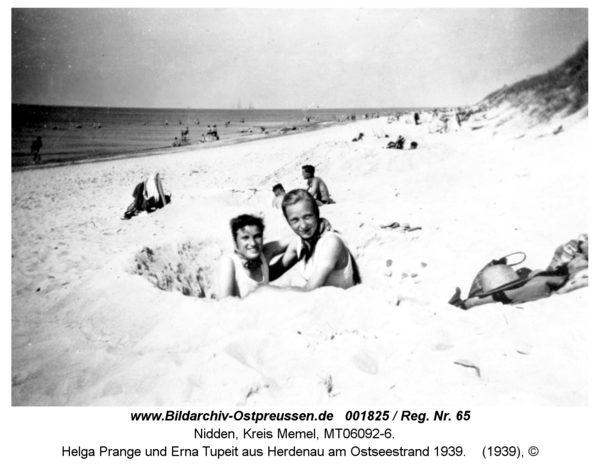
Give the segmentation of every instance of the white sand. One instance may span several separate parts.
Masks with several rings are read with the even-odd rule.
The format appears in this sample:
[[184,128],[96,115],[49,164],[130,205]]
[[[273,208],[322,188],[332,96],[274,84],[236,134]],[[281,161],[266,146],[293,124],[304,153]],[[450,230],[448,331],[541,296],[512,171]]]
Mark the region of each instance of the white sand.
[[[531,128],[519,120],[495,127],[504,117],[470,123],[485,128],[445,134],[430,134],[426,125],[362,121],[315,132],[219,148],[12,173],[12,401],[14,405],[327,405],[411,403],[417,405],[586,405],[588,400],[586,328],[588,289],[517,306],[490,305],[465,311],[446,304],[458,285],[464,298],[477,271],[490,260],[515,251],[525,251],[529,268],[546,268],[557,246],[588,230],[587,173],[589,162],[587,119],[581,114],[562,121]],[[346,291],[330,288],[304,293],[268,288],[246,298],[218,302],[158,289],[170,277],[178,289],[191,282],[190,290],[197,291],[196,275],[210,283],[216,259],[233,246],[227,223],[231,217],[245,212],[265,214],[267,241],[291,233],[281,213],[271,208],[271,186],[280,181],[287,189],[304,187],[300,166],[313,163],[338,203],[321,211],[344,236],[361,266],[364,284]],[[120,220],[137,182],[160,171],[174,202],[163,210],[127,221]],[[399,133],[420,143],[417,152],[381,149]],[[380,224],[395,221],[423,228],[410,233],[379,228]],[[295,270],[276,285],[299,284]],[[376,139],[372,130],[388,132],[390,139]],[[366,136],[362,143],[349,143],[361,130]],[[388,258],[393,265],[385,275]],[[552,134],[561,123],[564,131]],[[147,246],[154,254],[141,253]]]

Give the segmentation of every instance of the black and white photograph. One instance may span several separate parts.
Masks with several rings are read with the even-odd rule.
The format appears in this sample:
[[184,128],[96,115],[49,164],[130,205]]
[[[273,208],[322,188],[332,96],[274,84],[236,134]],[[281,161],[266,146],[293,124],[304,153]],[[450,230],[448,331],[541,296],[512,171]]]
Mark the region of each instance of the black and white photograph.
[[52,407],[305,408],[342,409],[407,406],[464,408],[585,407],[589,405],[589,326],[588,281],[590,149],[588,145],[588,8],[305,9],[271,8],[19,8],[11,8],[11,407]]

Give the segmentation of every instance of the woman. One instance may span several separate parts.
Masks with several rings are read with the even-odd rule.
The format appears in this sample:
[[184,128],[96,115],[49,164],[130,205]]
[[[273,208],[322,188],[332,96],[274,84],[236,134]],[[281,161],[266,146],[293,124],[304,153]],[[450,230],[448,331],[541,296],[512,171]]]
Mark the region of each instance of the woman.
[[310,291],[323,286],[332,286],[346,289],[361,282],[358,266],[345,243],[339,234],[328,229],[326,220],[320,219],[319,207],[316,201],[307,190],[297,189],[289,192],[284,196],[282,203],[282,210],[290,226],[297,236],[294,241],[290,242],[284,254],[271,268],[271,278],[275,279],[296,264],[300,259],[304,264],[303,277],[308,281],[302,290]]
[[234,254],[228,254],[221,259],[219,266],[218,279],[219,288],[218,299],[231,296],[243,298],[258,287],[269,285],[269,263],[273,257],[284,252],[292,239],[288,238],[281,241],[268,242],[265,246],[263,241],[264,224],[261,218],[245,214],[235,218],[230,221],[231,230],[235,246]]

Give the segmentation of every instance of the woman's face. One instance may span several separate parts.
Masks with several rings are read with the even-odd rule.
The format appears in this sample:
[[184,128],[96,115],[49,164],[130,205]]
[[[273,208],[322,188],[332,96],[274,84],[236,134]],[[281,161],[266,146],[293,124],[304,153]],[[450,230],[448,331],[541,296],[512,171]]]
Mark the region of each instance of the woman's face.
[[311,203],[307,200],[300,200],[294,204],[286,206],[286,215],[288,223],[294,232],[304,239],[311,239],[316,232],[318,227],[318,219],[314,211]]
[[236,231],[236,245],[239,252],[248,259],[255,259],[259,257],[263,249],[263,232],[256,226],[246,226]]

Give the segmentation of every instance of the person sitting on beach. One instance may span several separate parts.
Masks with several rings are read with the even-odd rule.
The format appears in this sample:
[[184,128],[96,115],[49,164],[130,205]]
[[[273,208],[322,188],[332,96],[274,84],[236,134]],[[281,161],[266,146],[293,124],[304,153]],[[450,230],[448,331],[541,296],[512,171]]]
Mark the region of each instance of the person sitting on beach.
[[31,144],[31,153],[33,154],[34,158],[33,162],[36,164],[41,163],[41,157],[40,152],[42,145],[42,140],[41,136],[38,136]]
[[399,135],[399,136],[395,142],[389,142],[387,146],[388,149],[398,149],[403,150],[405,141],[405,139],[403,136]]
[[296,235],[294,241],[290,242],[284,254],[273,263],[270,268],[270,274],[271,280],[275,280],[299,261],[303,260],[304,266],[302,275],[307,282],[302,289],[307,292],[323,286],[331,286],[347,289],[361,282],[360,272],[354,258],[342,238],[338,233],[327,228],[328,222],[320,218],[319,207],[314,197],[307,191],[303,189],[295,189],[285,195],[282,204],[282,211],[289,225]]
[[285,194],[286,193],[284,187],[279,183],[274,186],[272,190],[275,195],[275,197],[273,200],[272,205],[274,208],[281,209],[282,202]]
[[322,179],[314,176],[315,170],[314,166],[310,165],[306,165],[302,167],[302,177],[307,180],[308,188],[308,193],[314,197],[320,205],[329,204],[336,203],[330,198],[328,189],[326,185]]
[[179,141],[177,137],[176,138],[175,136],[174,141],[172,144],[173,147],[177,147],[181,146],[181,142]]
[[202,143],[206,142],[206,139],[204,134],[202,134],[199,141]]
[[410,147],[411,145],[411,149],[413,150],[417,149],[418,145],[418,143],[414,141],[412,141]]
[[144,181],[136,185],[132,195],[134,200],[127,209],[122,219],[127,220],[144,212],[149,213],[164,207],[171,202],[171,193],[164,190],[160,174],[156,172],[155,176],[151,177]]
[[269,263],[275,257],[285,252],[295,236],[289,236],[281,241],[274,241],[264,244],[264,224],[262,219],[252,215],[244,214],[230,220],[230,225],[235,247],[234,254],[228,254],[221,258],[218,268],[218,300],[230,296],[243,298],[259,287],[269,285],[270,275]]
[[352,138],[352,142],[357,142],[362,140],[364,136],[363,132],[359,133],[358,137],[357,137],[353,139]]

